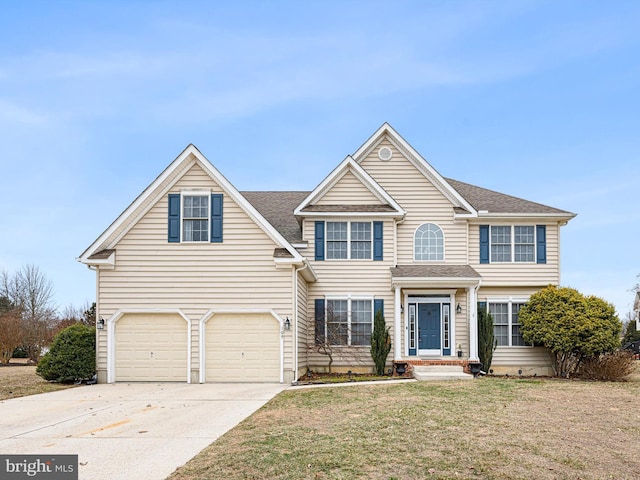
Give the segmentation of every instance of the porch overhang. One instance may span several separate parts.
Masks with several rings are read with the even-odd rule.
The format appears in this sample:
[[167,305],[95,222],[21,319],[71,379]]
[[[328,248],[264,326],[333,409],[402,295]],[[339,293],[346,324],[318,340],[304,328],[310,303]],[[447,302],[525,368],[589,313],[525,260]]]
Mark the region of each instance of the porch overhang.
[[479,284],[482,278],[480,274],[468,265],[400,265],[391,268],[392,288],[411,288],[440,288],[445,287],[452,288],[464,288],[473,287]]

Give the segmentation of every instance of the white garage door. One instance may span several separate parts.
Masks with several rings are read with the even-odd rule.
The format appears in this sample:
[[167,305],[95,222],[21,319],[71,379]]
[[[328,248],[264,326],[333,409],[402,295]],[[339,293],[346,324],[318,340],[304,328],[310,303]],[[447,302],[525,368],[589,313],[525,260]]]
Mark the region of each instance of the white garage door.
[[187,382],[188,345],[187,338],[187,322],[181,316],[174,314],[126,314],[115,323],[115,381],[168,381]]
[[280,353],[280,331],[279,322],[270,314],[217,314],[208,320],[205,326],[205,381],[210,382],[279,382],[281,366]]

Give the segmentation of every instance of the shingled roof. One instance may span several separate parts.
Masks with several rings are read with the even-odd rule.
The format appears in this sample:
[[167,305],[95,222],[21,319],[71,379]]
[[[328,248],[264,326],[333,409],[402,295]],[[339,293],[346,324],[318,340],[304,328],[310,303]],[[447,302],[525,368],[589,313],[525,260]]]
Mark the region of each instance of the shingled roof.
[[469,184],[452,179],[446,178],[445,180],[478,211],[482,210],[491,213],[535,214],[559,214],[574,215],[569,212],[541,204]]
[[[291,243],[298,243],[302,241],[302,234],[300,224],[294,214],[294,210],[311,193],[307,191],[246,191],[241,193],[264,218],[282,235]],[[553,215],[562,214],[569,216],[574,216],[571,212],[566,211],[462,182],[447,178],[446,180],[462,197],[478,211],[485,211],[489,213],[510,214],[549,214]],[[329,211],[352,212],[387,212],[392,208],[387,205],[372,206],[368,205],[352,206],[348,205],[338,206],[323,206],[308,206],[303,210],[308,213]],[[463,209],[456,208],[456,213],[470,213]]]
[[300,225],[297,219],[294,215],[294,209],[311,193],[307,191],[246,191],[241,193],[246,199],[284,238],[291,243],[298,243],[302,241],[302,234]]

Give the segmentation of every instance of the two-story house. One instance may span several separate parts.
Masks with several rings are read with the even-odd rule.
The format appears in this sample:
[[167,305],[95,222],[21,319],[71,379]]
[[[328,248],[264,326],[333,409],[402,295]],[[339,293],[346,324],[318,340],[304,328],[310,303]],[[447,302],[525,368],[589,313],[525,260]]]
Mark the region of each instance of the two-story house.
[[525,344],[519,330],[518,311],[532,293],[560,280],[560,230],[575,214],[443,177],[388,124],[384,124],[352,155],[347,157],[311,192],[240,192],[192,145],[188,146],[78,258],[95,271],[97,280],[97,364],[99,381],[171,381],[194,382],[235,381],[291,382],[310,371],[327,369],[330,349],[334,369],[365,370],[373,368],[369,347],[374,315],[380,309],[390,329],[392,344],[389,366],[393,360],[417,364],[467,364],[478,360],[477,306],[484,304],[493,316],[497,343],[493,365],[494,372],[551,373],[547,351]]

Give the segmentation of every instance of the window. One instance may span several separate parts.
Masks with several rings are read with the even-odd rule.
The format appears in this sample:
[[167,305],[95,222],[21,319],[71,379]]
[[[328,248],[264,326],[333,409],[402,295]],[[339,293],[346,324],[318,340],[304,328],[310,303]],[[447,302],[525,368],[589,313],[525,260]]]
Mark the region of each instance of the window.
[[190,190],[186,192],[168,194],[168,209],[167,213],[168,225],[168,243],[200,243],[204,242],[223,243],[223,216],[224,198],[223,194],[206,192],[204,188],[196,191]]
[[351,259],[371,259],[371,243],[372,245],[371,237],[371,223],[365,222],[351,222]]
[[365,300],[357,299],[326,299],[325,319],[326,325],[325,334],[327,343],[331,345],[346,346],[369,346],[371,342],[371,338],[373,321],[373,301],[369,299]]
[[354,300],[352,303],[351,328],[351,345],[367,346],[371,344],[372,324],[372,320],[373,316],[372,311],[372,305],[371,301],[365,300]]
[[497,346],[526,346],[520,331],[521,326],[519,322],[518,313],[525,302],[516,302],[508,301],[506,302],[496,302],[488,304],[488,312],[492,315],[494,324],[494,335]]
[[182,225],[183,235],[183,241],[188,242],[208,242],[209,238],[208,234],[209,230],[209,196],[200,195],[194,196],[189,196],[185,195],[183,198],[183,221]]
[[348,345],[349,330],[348,327],[348,300],[327,300],[326,315],[326,322],[327,326],[326,331],[328,343],[334,345]]
[[347,259],[348,245],[347,227],[348,223],[346,222],[327,222],[327,259]]
[[490,246],[491,262],[499,263],[512,262],[527,262],[531,263],[535,261],[535,226],[490,226]]
[[524,346],[525,344],[524,340],[520,331],[521,324],[519,322],[519,312],[524,303],[512,303],[511,336],[512,346]]
[[444,239],[442,230],[436,224],[428,223],[420,226],[416,231],[414,239],[414,259],[417,261],[440,261],[444,260]]
[[372,226],[371,222],[326,222],[326,245],[327,259],[366,259],[370,260],[372,257]]

